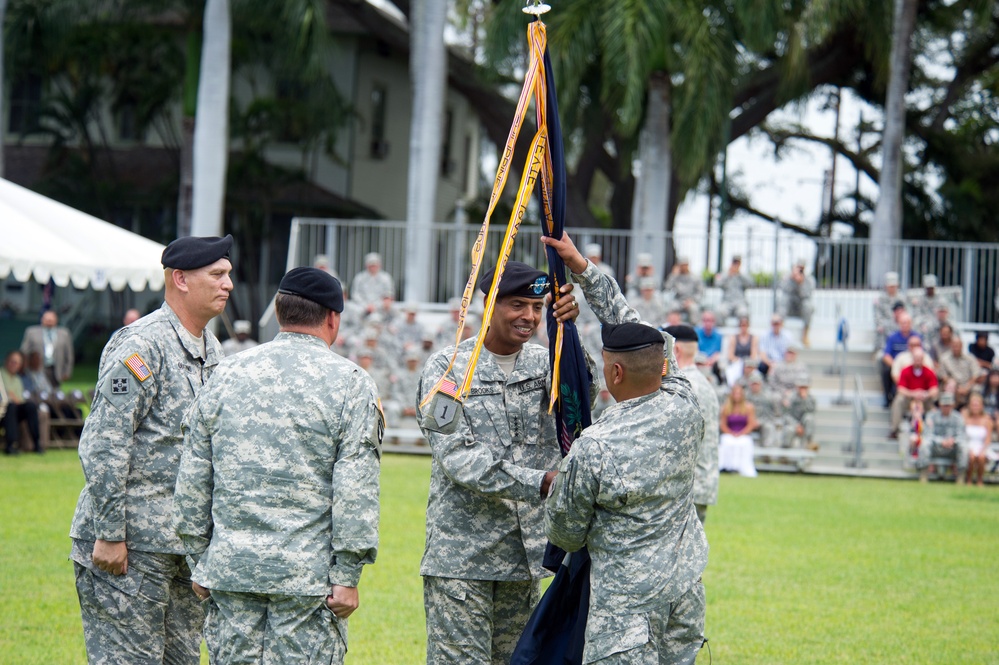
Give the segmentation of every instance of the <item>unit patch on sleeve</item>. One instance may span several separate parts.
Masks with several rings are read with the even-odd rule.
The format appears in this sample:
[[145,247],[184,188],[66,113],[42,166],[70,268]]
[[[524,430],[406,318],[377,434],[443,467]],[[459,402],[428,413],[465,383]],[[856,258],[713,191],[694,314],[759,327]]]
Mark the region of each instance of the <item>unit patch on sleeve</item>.
[[111,390],[112,394],[127,394],[129,391],[129,377],[118,377],[111,380]]
[[151,372],[143,360],[138,353],[134,353],[122,362],[141,383],[151,376]]

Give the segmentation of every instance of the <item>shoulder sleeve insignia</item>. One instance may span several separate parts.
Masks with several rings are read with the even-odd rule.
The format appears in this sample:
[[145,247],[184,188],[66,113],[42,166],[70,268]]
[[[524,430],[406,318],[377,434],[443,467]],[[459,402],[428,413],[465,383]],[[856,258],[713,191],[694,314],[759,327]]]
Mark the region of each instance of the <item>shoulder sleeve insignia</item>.
[[141,383],[151,376],[151,372],[148,367],[138,353],[134,353],[122,362]]

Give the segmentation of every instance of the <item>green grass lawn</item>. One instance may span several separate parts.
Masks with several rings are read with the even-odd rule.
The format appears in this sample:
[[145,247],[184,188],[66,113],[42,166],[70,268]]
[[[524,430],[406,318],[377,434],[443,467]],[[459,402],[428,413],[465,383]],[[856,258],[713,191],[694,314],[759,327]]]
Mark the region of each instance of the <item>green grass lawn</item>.
[[[999,663],[999,487],[971,488],[909,482],[769,475],[750,480],[726,475],[721,480],[720,505],[710,508],[707,527],[712,552],[704,578],[708,597],[707,631],[713,663],[871,663]],[[27,455],[0,460],[0,662],[12,664],[74,664],[86,661],[68,550],[68,526],[83,479],[74,451],[51,451],[42,457]],[[381,541],[378,563],[365,569],[361,584],[361,607],[350,621],[350,665],[411,665],[423,662],[424,632],[419,560],[422,550],[429,458],[388,455],[383,461]],[[705,651],[698,662],[709,662]]]

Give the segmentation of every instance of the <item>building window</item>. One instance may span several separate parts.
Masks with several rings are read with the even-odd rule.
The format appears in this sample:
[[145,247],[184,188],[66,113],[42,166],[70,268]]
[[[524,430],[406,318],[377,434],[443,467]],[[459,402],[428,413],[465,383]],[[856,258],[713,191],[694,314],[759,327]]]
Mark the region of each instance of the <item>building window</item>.
[[443,131],[442,135],[441,158],[441,168],[440,172],[442,177],[446,177],[452,174],[455,168],[455,163],[452,156],[452,139],[454,116],[453,108],[447,108],[445,112]]
[[121,141],[140,142],[144,139],[138,127],[138,110],[136,102],[128,101],[119,106],[116,112],[115,122],[117,138]]
[[10,105],[8,129],[10,134],[30,134],[38,131],[43,83],[41,77],[31,72],[14,78],[10,90]]
[[387,90],[385,85],[375,83],[372,88],[371,99],[371,132],[370,155],[373,159],[383,159],[388,156],[389,145],[386,139],[387,99]]

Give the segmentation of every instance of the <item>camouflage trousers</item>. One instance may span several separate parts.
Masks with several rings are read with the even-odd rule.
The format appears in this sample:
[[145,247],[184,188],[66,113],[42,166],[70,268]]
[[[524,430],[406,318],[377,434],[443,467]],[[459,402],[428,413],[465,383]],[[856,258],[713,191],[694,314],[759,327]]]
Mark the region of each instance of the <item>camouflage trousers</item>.
[[88,659],[90,665],[150,665],[154,664],[193,665],[200,663],[200,646],[205,611],[191,588],[190,571],[183,556],[129,551],[127,575],[117,576],[97,569],[89,558],[94,544],[75,541],[73,559]]
[[790,317],[797,317],[801,318],[804,327],[809,327],[814,310],[811,299],[789,298],[778,307],[778,311],[784,320]]
[[211,662],[216,665],[256,664],[281,665],[318,663],[336,665],[342,664],[347,650],[347,620],[337,618],[326,606],[324,597],[316,596],[265,595],[212,590],[205,628],[205,635]]
[[605,614],[591,607],[586,627],[583,663],[598,663],[602,665],[693,665],[704,640],[705,596],[703,584],[699,581],[676,601],[659,610],[632,614]]
[[424,598],[427,626],[427,665],[508,665],[524,627],[540,598],[540,581],[509,581],[470,580],[425,576],[424,581]]

